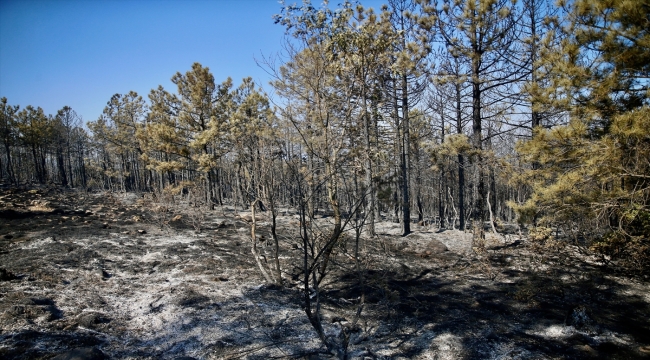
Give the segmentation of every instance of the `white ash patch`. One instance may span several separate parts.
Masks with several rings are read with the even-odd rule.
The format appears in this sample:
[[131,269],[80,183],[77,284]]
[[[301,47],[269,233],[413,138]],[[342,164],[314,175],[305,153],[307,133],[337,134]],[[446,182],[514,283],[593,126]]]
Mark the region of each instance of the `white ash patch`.
[[159,251],[151,252],[147,251],[147,253],[143,256],[141,257],[141,261],[146,262],[152,262],[156,260],[163,259],[164,257],[164,255]]
[[445,360],[453,360],[457,359],[462,358],[463,354],[463,347],[462,338],[456,335],[449,333],[444,333],[435,337],[430,347],[431,354],[432,354],[434,359]]
[[561,339],[566,338],[576,333],[575,329],[571,326],[560,325],[558,324],[554,324],[546,327],[528,331],[525,333],[532,335],[540,336],[547,339]]
[[46,237],[46,238],[29,241],[26,242],[19,247],[20,249],[27,250],[37,249],[45,247],[45,246],[53,243],[56,241],[51,237]]
[[540,359],[547,359],[547,357],[532,353],[530,351],[521,348],[512,343],[500,343],[495,346],[490,350],[488,359],[501,360],[517,360]]

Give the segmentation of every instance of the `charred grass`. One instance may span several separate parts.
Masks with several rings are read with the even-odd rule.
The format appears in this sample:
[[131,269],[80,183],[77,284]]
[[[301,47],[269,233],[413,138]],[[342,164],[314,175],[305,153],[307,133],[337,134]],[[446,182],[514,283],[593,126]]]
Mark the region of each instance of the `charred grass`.
[[[181,204],[156,209],[140,194],[90,194],[46,188],[1,191],[0,200],[0,267],[4,270],[0,284],[0,359],[48,359],[71,349],[94,347],[113,359],[175,359],[183,356],[199,359],[244,358],[328,358],[305,316],[300,281],[300,249],[291,212],[280,217],[281,259],[285,280],[284,286],[265,285],[250,255],[248,225],[237,210],[227,206],[199,218]],[[418,227],[412,236],[398,237],[398,224],[379,223],[379,237],[363,241],[363,285],[360,281],[348,245],[340,243],[321,295],[325,332],[336,337],[342,327],[350,327],[352,358],[491,359],[634,359],[650,357],[650,289],[647,278],[627,276],[604,267],[569,246],[543,254],[525,239],[499,237],[482,252],[472,248],[471,234]],[[362,295],[366,302],[360,319],[354,327],[351,322]],[[263,214],[257,232],[263,234],[269,229]],[[271,247],[262,248],[270,262]]]

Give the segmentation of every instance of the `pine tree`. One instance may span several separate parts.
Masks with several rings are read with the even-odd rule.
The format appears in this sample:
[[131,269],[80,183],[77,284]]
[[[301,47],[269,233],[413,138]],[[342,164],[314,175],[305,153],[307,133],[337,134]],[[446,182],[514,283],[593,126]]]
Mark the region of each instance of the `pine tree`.
[[396,138],[399,160],[399,186],[401,190],[401,211],[402,235],[406,236],[411,232],[410,225],[411,220],[410,211],[410,180],[411,168],[410,121],[409,116],[410,110],[416,106],[427,84],[425,79],[426,57],[429,52],[429,33],[421,32],[417,22],[418,16],[414,14],[417,8],[415,2],[411,0],[389,0],[389,6],[391,13],[391,21],[394,30],[398,35],[393,47],[392,55],[394,63],[390,68],[390,87],[388,92],[391,99],[393,116],[396,132]]
[[[127,94],[115,94],[111,97],[98,120],[87,125],[99,139],[107,144],[108,150],[115,158],[113,163],[117,168],[107,168],[109,172],[118,176],[120,187],[126,191],[144,190],[148,181],[147,174],[143,174],[145,154],[144,144],[147,140],[144,129],[147,107],[141,96],[132,91]],[[61,116],[66,115],[62,112]]]
[[217,161],[224,152],[223,136],[224,126],[228,117],[232,83],[230,77],[219,86],[214,82],[214,77],[207,68],[198,63],[194,63],[191,70],[184,74],[176,73],[172,78],[172,82],[177,85],[178,95],[168,93],[161,85],[150,93],[151,108],[146,127],[149,140],[147,144],[148,149],[160,152],[159,158],[147,155],[146,160],[158,171],[167,174],[170,183],[175,183],[174,171],[185,169],[192,171],[199,171],[205,177],[205,200],[212,210],[216,203],[221,203],[220,194],[217,188]]
[[44,184],[49,180],[48,170],[46,164],[46,160],[48,148],[52,139],[53,127],[53,121],[46,116],[42,108],[39,107],[35,108],[31,105],[17,113],[17,129],[19,130],[20,140],[24,145],[30,149],[32,157],[32,165],[33,173],[39,183]]
[[374,124],[372,104],[381,100],[378,95],[383,91],[382,84],[382,79],[385,69],[391,65],[390,46],[398,40],[397,34],[390,23],[390,13],[385,9],[378,15],[371,9],[366,10],[358,4],[354,12],[350,7],[345,13],[346,17],[337,23],[336,35],[332,39],[331,46],[336,55],[336,65],[339,78],[349,87],[353,89],[353,106],[357,108],[358,119],[356,121],[358,139],[351,140],[351,144],[356,143],[363,144],[363,151],[357,153],[363,158],[358,160],[363,162],[365,187],[364,193],[367,198],[365,206],[367,216],[366,227],[369,235],[375,236],[375,228],[374,224],[379,215],[377,200],[377,176],[380,172],[377,168],[376,160],[378,156],[377,143],[372,141],[378,137],[377,128]]
[[[486,212],[487,193],[485,183],[487,170],[482,153],[484,139],[485,122],[491,118],[503,116],[506,100],[512,95],[506,90],[526,77],[525,62],[519,62],[518,36],[517,9],[510,0],[473,0],[462,2],[458,1],[444,0],[440,6],[436,3],[430,6],[430,1],[423,1],[423,12],[429,16],[421,22],[425,27],[435,30],[449,53],[454,57],[463,57],[469,64],[468,81],[472,88],[472,144],[475,150],[474,162],[478,168],[477,190],[478,194],[473,213],[474,226],[481,236]],[[496,112],[490,113],[489,109],[495,109],[494,104],[500,105]]]
[[0,101],[0,138],[3,144],[3,147],[6,159],[5,163],[0,166],[0,175],[3,179],[6,173],[6,177],[11,185],[17,185],[17,179],[15,174],[14,161],[12,158],[12,151],[18,140],[18,135],[16,125],[16,115],[19,109],[19,106],[13,106],[9,105],[6,97],[3,97]]
[[546,48],[540,67],[550,81],[549,86],[532,93],[542,105],[564,108],[570,115],[570,124],[547,130],[538,129],[532,140],[519,146],[519,151],[529,163],[537,163],[539,167],[525,174],[533,186],[534,192],[530,200],[517,209],[521,217],[537,217],[542,225],[561,224],[568,232],[576,230],[576,235],[589,239],[594,247],[603,254],[624,260],[628,265],[645,266],[650,264],[650,124],[650,92],[648,88],[648,75],[650,68],[650,2],[618,0],[595,2],[579,0],[571,4],[566,37],[559,47]]

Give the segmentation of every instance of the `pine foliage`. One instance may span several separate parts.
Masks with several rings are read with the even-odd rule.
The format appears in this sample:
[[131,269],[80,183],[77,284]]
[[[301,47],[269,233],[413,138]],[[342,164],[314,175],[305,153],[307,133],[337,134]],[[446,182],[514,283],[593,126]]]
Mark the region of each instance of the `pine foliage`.
[[561,46],[547,49],[542,67],[552,81],[548,87],[532,94],[545,106],[562,108],[568,112],[570,119],[568,125],[545,130],[537,128],[531,141],[520,144],[518,149],[525,161],[538,165],[524,175],[533,189],[532,197],[522,206],[516,207],[522,220],[557,225],[601,254],[605,260],[611,260],[638,270],[650,266],[650,113],[648,83],[648,73],[650,61],[650,2],[617,0],[597,2],[581,0],[572,3],[566,37]]

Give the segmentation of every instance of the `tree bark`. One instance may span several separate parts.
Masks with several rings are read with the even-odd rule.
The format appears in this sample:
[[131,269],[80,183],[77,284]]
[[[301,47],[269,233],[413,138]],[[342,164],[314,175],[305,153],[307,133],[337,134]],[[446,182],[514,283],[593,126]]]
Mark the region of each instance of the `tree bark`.
[[[465,160],[464,155],[459,153],[458,156],[458,187],[459,209],[459,228],[462,232],[466,229],[465,216]],[[455,93],[456,97],[455,101],[456,109],[456,128],[458,134],[463,134],[461,102],[461,84],[457,83],[455,85]]]
[[401,100],[402,104],[402,146],[401,161],[402,195],[402,223],[403,227],[402,236],[405,236],[411,233],[410,224],[410,209],[409,186],[410,158],[410,136],[409,125],[408,88],[407,77],[404,73],[402,77],[402,96]]
[[257,265],[261,272],[267,283],[275,283],[269,274],[266,270],[260,259],[259,249],[257,248],[258,242],[256,235],[256,202],[259,200],[255,200],[250,203],[252,221],[251,226],[251,251],[253,255]]
[[[473,77],[472,84],[472,114],[473,128],[472,141],[474,149],[477,153],[475,156],[475,164],[478,168],[477,191],[476,204],[474,208],[473,221],[480,224],[475,224],[480,230],[481,234],[477,234],[483,237],[482,232],[485,214],[485,200],[486,196],[484,178],[484,171],[482,151],[482,129],[481,106],[481,91],[479,79],[480,73],[480,64],[481,66],[480,56],[476,55],[472,60],[472,73]],[[482,54],[476,45],[474,49],[474,54]]]

